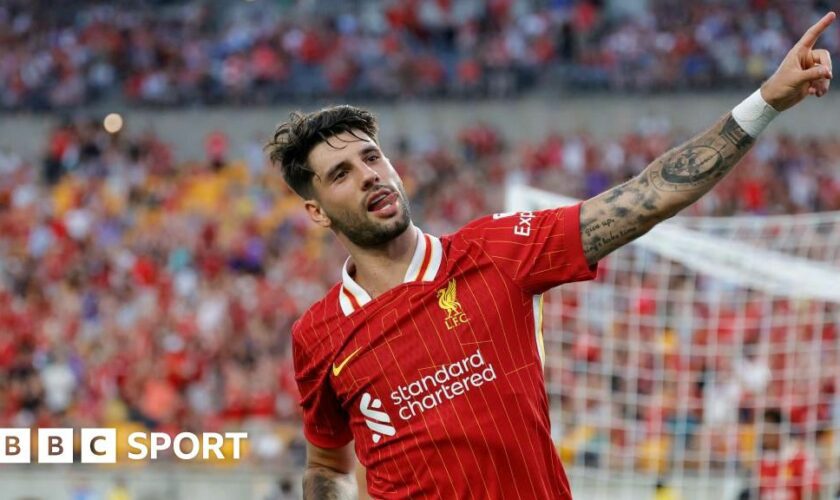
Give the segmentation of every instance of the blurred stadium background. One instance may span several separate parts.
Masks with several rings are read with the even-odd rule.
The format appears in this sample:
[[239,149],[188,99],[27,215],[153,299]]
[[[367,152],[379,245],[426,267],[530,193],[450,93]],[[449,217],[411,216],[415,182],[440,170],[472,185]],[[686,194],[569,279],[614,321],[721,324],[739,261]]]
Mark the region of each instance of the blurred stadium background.
[[[0,499],[297,499],[304,455],[288,336],[291,322],[338,279],[342,253],[329,234],[315,229],[260,150],[270,131],[292,111],[345,102],[368,106],[381,117],[382,143],[404,180],[420,227],[443,235],[475,217],[509,208],[538,208],[589,197],[639,172],[655,156],[711,123],[761,84],[806,27],[838,2],[778,0],[423,0],[83,1],[1,0],[0,16],[0,427],[116,427],[122,435],[135,430],[248,431],[251,437],[243,460],[184,465],[171,457],[145,464],[0,466]],[[659,231],[605,259],[597,282],[560,288],[547,296],[545,307],[546,377],[556,441],[578,499],[738,499],[770,476],[804,483],[805,498],[837,498],[840,478],[840,100],[832,96],[810,101],[778,119],[740,166],[702,201]],[[835,23],[819,44],[840,55],[840,30]],[[775,463],[761,447],[776,441],[786,459]],[[761,498],[798,498],[778,493]]]

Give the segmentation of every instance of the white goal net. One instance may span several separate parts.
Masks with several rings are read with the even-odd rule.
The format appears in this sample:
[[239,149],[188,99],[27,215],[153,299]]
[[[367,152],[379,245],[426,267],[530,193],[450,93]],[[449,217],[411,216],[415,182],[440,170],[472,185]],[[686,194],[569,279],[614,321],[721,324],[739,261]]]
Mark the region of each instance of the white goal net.
[[[840,212],[789,216],[713,218],[676,217],[603,260],[595,282],[562,286],[546,294],[544,314],[545,372],[556,442],[578,498],[652,498],[654,485],[680,492],[682,498],[712,498],[722,500],[741,498],[784,498],[823,498],[836,493],[840,483]],[[509,186],[505,210],[535,210],[569,204],[575,200],[524,185]]]

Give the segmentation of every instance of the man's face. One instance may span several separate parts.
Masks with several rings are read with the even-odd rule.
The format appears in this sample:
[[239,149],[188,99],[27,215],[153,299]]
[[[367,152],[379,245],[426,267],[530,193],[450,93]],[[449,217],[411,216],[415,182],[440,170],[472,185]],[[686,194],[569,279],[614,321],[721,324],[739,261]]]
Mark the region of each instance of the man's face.
[[355,135],[350,133],[342,133],[318,144],[309,154],[308,161],[315,174],[312,181],[316,199],[306,201],[307,209],[315,222],[343,234],[354,244],[361,247],[375,247],[383,245],[404,232],[410,223],[410,211],[403,184],[390,162],[372,139],[360,131],[355,131]]

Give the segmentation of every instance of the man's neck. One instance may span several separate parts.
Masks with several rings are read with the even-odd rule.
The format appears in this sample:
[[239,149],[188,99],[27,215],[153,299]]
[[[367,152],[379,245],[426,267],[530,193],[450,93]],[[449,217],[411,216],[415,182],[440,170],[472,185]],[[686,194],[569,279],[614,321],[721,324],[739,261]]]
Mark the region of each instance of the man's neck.
[[370,297],[374,298],[404,282],[405,276],[413,256],[417,243],[417,234],[419,230],[411,223],[404,232],[381,247],[371,248],[362,248],[351,244],[347,246],[351,257],[352,267],[355,272],[350,272],[353,279],[367,292]]

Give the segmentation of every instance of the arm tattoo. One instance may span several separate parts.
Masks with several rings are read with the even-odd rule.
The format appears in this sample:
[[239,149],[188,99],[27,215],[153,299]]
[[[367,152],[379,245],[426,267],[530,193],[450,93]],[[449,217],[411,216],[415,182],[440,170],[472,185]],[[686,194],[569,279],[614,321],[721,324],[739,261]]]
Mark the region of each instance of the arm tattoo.
[[589,263],[593,264],[613,251],[646,233],[656,224],[672,216],[698,199],[707,192],[730,171],[754,144],[753,140],[728,113],[716,124],[708,130],[666,153],[655,160],[638,176],[583,203],[581,210],[581,231],[585,255]]
[[352,474],[346,475],[324,467],[308,467],[304,473],[303,480],[303,496],[304,500],[356,500],[358,497],[356,486]]

